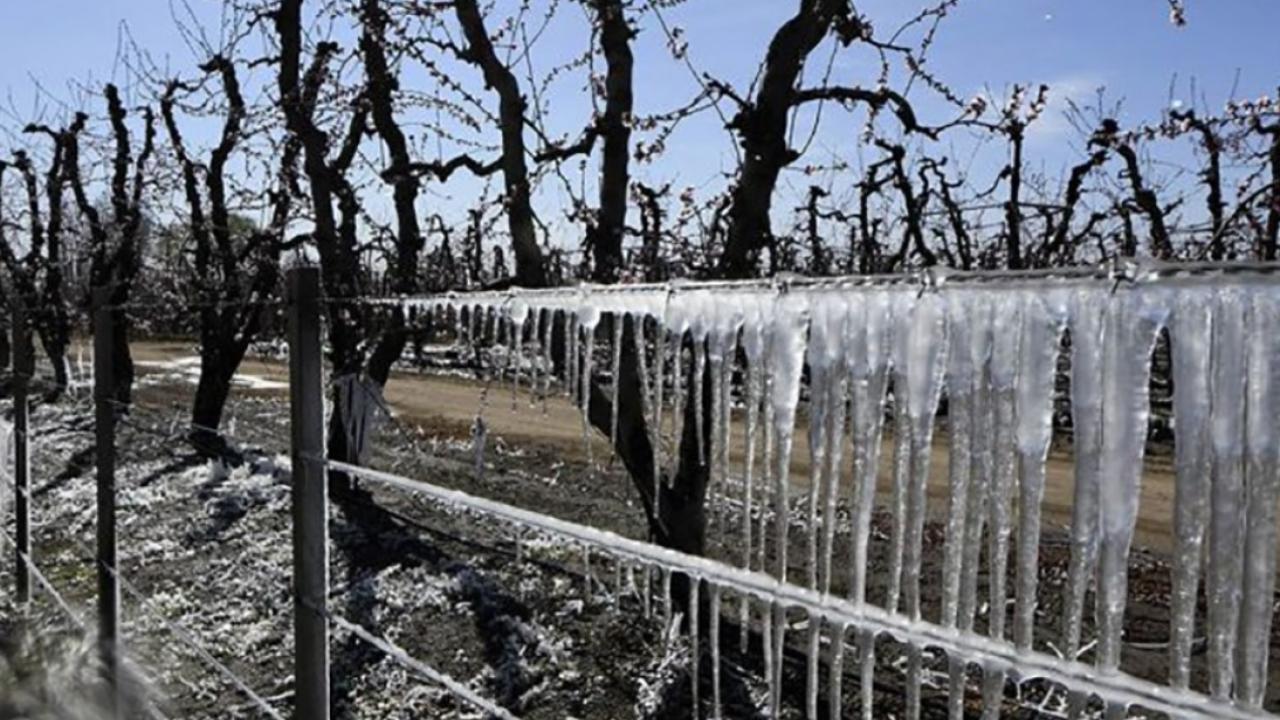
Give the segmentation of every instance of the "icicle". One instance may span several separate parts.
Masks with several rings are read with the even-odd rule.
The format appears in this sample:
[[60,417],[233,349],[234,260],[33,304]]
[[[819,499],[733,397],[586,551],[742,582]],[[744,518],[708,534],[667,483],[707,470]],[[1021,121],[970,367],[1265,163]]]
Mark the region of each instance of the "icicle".
[[1244,707],[1260,710],[1266,695],[1275,579],[1277,526],[1276,517],[1280,475],[1280,450],[1275,429],[1280,426],[1280,397],[1280,364],[1275,360],[1280,354],[1280,299],[1272,291],[1265,295],[1255,295],[1249,311],[1248,347],[1246,352],[1248,385],[1246,432],[1247,459],[1246,472],[1247,511],[1240,631],[1238,650],[1239,663],[1236,697]]
[[611,445],[616,455],[618,445],[619,407],[621,388],[620,377],[625,316],[616,312],[612,315],[613,333],[611,377],[612,379],[612,398],[610,432]]
[[[654,357],[652,389],[654,400],[651,408],[653,432],[655,440],[653,447],[653,464],[656,479],[660,477],[663,464],[663,431],[665,410],[664,397],[665,390],[666,338],[668,331],[665,324],[659,324],[654,339]],[[680,345],[675,347],[679,351]]]
[[1003,706],[1005,671],[1004,667],[994,662],[989,661],[983,664],[982,709],[982,720],[998,720]]
[[1211,694],[1218,699],[1230,698],[1235,679],[1235,642],[1238,629],[1243,571],[1244,479],[1245,473],[1242,443],[1246,397],[1246,368],[1244,301],[1235,290],[1219,291],[1213,327],[1213,347],[1211,355],[1211,379],[1210,438],[1213,454],[1213,478],[1211,488],[1208,568],[1206,578],[1208,658]]
[[943,566],[941,624],[945,627],[956,627],[961,581],[961,570],[970,479],[970,420],[975,370],[973,362],[973,321],[977,304],[968,298],[954,298],[951,304],[947,382],[949,449],[949,492]]
[[[766,368],[762,390],[763,428],[764,441],[761,484],[760,515],[757,533],[757,568],[763,572],[767,572],[766,563],[768,541],[767,526],[769,515],[769,508],[774,502],[776,491],[774,480],[776,467],[774,463],[776,438],[773,431],[774,419],[774,408],[771,398],[775,382],[770,360],[766,360]],[[766,345],[766,358],[771,357],[774,341],[772,324],[770,324]]]
[[531,408],[535,406],[539,389],[542,351],[541,328],[543,311],[539,307],[531,310],[529,337],[535,349],[531,353],[529,361],[530,366],[529,395],[529,407]]
[[600,317],[599,311],[593,307],[584,305],[579,322],[583,335],[583,357],[581,375],[580,407],[582,415],[582,432],[589,471],[594,474],[595,464],[591,439],[590,406],[591,392],[593,388],[592,377],[593,370],[595,333]]
[[831,658],[829,664],[828,687],[828,717],[835,719],[844,717],[842,688],[843,682],[843,668],[845,649],[845,640],[847,627],[843,621],[834,623],[830,631]]
[[652,577],[655,569],[649,566],[645,566],[643,574],[642,601],[642,609],[644,618],[648,620],[652,618]]
[[710,584],[709,637],[711,648],[712,678],[712,716],[714,720],[719,720],[722,716],[721,679],[720,636],[721,588],[718,584]]
[[[746,414],[745,429],[746,454],[743,481],[742,543],[743,547],[742,567],[750,570],[752,566],[752,522],[754,477],[758,422],[764,378],[762,364],[764,345],[763,321],[757,313],[747,324],[743,333],[743,347],[747,362],[747,373],[745,393]],[[748,651],[750,598],[743,596],[740,608],[740,623],[741,627],[740,646],[743,653]]]
[[469,327],[467,335],[470,347],[474,351],[481,340],[480,333],[482,326],[481,318],[482,308],[478,305],[470,306],[468,315]]
[[844,319],[834,312],[830,302],[819,302],[815,308],[808,347],[807,362],[809,369],[809,423],[810,473],[809,484],[806,570],[809,588],[816,589],[818,585],[817,559],[818,551],[818,506],[829,438],[828,433],[827,411],[831,400],[829,388],[834,371],[835,358],[830,348],[836,344],[836,337],[843,328],[831,328],[840,319]]
[[837,505],[842,478],[844,436],[848,406],[846,395],[847,389],[847,369],[841,361],[839,376],[832,381],[828,398],[827,427],[828,438],[823,489],[825,496],[823,500],[824,512],[822,522],[823,532],[821,552],[820,589],[824,594],[830,593],[833,578],[832,570],[835,540]]
[[892,403],[893,411],[893,437],[894,441],[891,498],[890,497],[891,525],[889,560],[889,585],[885,602],[885,609],[891,612],[898,612],[905,552],[907,495],[910,472],[910,422],[906,407],[905,370],[894,358]]
[[949,677],[947,701],[947,715],[949,720],[965,720],[965,696],[967,685],[967,663],[963,658],[953,653],[948,653],[948,671]]
[[[1098,510],[1103,434],[1102,414],[1103,400],[1103,361],[1108,295],[1096,290],[1082,290],[1077,294],[1072,311],[1071,338],[1071,387],[1075,464],[1073,511],[1071,535],[1072,547],[1067,584],[1068,597],[1064,600],[1064,613],[1062,649],[1066,659],[1074,660],[1079,650],[1084,604],[1098,553]],[[1082,706],[1085,698],[1074,693],[1071,701],[1073,708]]]
[[524,328],[529,312],[528,306],[523,303],[515,303],[510,310],[511,325],[510,329],[512,341],[510,347],[510,352],[512,372],[512,412],[516,411],[518,406],[518,398],[522,369]]
[[705,334],[696,334],[693,340],[693,355],[694,359],[692,393],[692,400],[694,404],[696,445],[699,464],[705,466],[707,461],[705,430],[705,379],[707,363],[706,338]]
[[957,627],[968,632],[973,628],[977,610],[977,580],[987,509],[988,494],[994,460],[994,415],[995,403],[992,390],[991,370],[994,341],[994,304],[985,298],[976,303],[971,337],[970,354],[974,375],[974,383],[970,401],[969,485],[966,505],[961,568],[960,594],[957,606]]
[[[676,334],[675,350],[672,355],[672,363],[673,367],[672,378],[673,431],[674,447],[678,449],[683,440],[685,405],[688,400],[684,369],[684,330],[680,329]],[[678,472],[682,453],[678,451],[672,453],[668,473],[669,482],[673,481]],[[694,402],[698,401],[695,396]]]
[[1208,505],[1208,488],[1211,470],[1208,440],[1210,359],[1212,344],[1212,293],[1183,290],[1174,306],[1170,332],[1174,403],[1175,459],[1174,550],[1170,626],[1170,685],[1179,689],[1189,688],[1190,660],[1195,627],[1196,606]]
[[516,565],[518,566],[523,564],[524,556],[524,531],[523,527],[517,527],[515,535],[515,557]]
[[806,717],[812,720],[818,720],[818,711],[819,683],[821,659],[820,653],[821,647],[822,617],[811,611],[809,617],[807,660],[806,704]]
[[1041,506],[1044,493],[1046,471],[1045,466],[1053,432],[1053,394],[1059,346],[1065,311],[1060,300],[1039,295],[1030,299],[1024,310],[1018,385],[1015,399],[1017,423],[1016,436],[1019,462],[1017,583],[1013,633],[1016,646],[1024,650],[1032,649],[1038,580]]
[[[724,407],[722,369],[725,364],[723,356],[709,347],[708,356],[711,402],[711,425],[707,448],[708,480],[708,496],[710,504],[709,519],[715,522],[719,539],[724,540],[724,507],[727,499],[723,496],[725,484],[722,480],[721,445],[722,441],[720,429]],[[713,337],[708,339],[712,346],[720,342]]]
[[853,410],[851,424],[854,484],[850,598],[856,603],[865,603],[868,574],[868,548],[875,497],[888,371],[892,319],[887,316],[891,308],[889,292],[877,292],[867,297],[855,296],[850,309],[850,330],[853,335],[850,355],[850,380]]
[[784,583],[787,579],[789,512],[788,496],[791,452],[805,348],[808,319],[808,301],[803,294],[792,291],[780,295],[775,304],[773,341],[771,351],[771,391],[770,404],[773,408],[772,433],[777,439],[776,467],[774,473],[777,540],[777,566],[776,577]]
[[664,627],[670,628],[674,611],[673,606],[672,583],[672,573],[669,569],[662,571],[662,600],[664,615]]
[[1018,363],[1025,298],[1018,293],[1007,293],[996,301],[994,321],[994,341],[991,364],[992,397],[994,401],[994,476],[988,488],[988,507],[990,530],[988,537],[989,589],[988,633],[993,639],[1004,640],[1008,599],[1007,573],[1011,532],[1011,504],[1017,474],[1015,395],[1018,378]]
[[874,714],[874,674],[876,658],[875,645],[875,633],[870,630],[860,630],[859,635],[859,669],[860,677],[861,717],[865,720],[873,720]]
[[593,596],[593,574],[591,564],[591,546],[584,543],[582,546],[582,556],[584,580],[584,586],[586,599],[589,603]]
[[454,318],[454,336],[455,344],[459,347],[465,347],[465,336],[463,316],[463,308],[456,305],[452,307]]
[[922,666],[922,652],[920,647],[913,643],[909,643],[907,649],[907,659],[905,713],[907,720],[919,720],[921,709]]
[[[811,548],[811,553],[818,553],[822,563],[818,570],[818,585],[824,594],[830,593],[837,504],[840,486],[846,416],[848,408],[846,397],[849,372],[849,332],[850,308],[847,300],[834,298],[821,303],[823,316],[814,322],[812,334],[816,339],[817,329],[821,324],[822,343],[826,352],[819,364],[825,366],[823,381],[811,380],[811,397],[816,397],[812,391],[822,394],[823,418],[821,430],[821,471],[816,487],[822,493],[821,548]],[[811,528],[816,536],[816,529],[811,518]]]
[[773,616],[772,629],[774,635],[772,645],[773,657],[772,694],[774,702],[774,718],[778,717],[781,709],[783,678],[785,667],[785,649],[787,625],[787,607],[776,603],[772,606]]
[[580,363],[580,322],[577,313],[566,312],[565,325],[565,361],[566,371],[564,392],[572,404],[579,404],[578,388]]
[[766,684],[769,713],[770,718],[777,718],[779,703],[775,695],[775,689],[773,681],[774,673],[774,654],[772,648],[772,640],[773,636],[772,625],[773,610],[771,605],[766,605],[762,611],[762,624],[761,628],[762,646],[762,652],[764,659],[764,679]]
[[[906,612],[913,621],[921,618],[920,575],[923,564],[923,534],[926,511],[926,492],[931,459],[934,425],[945,372],[945,355],[947,348],[947,309],[943,295],[931,291],[917,302],[907,334],[906,410],[910,424],[910,482],[907,498],[907,523],[904,576]],[[919,686],[919,647],[913,647],[908,686]],[[909,714],[918,714],[918,694],[915,703],[909,704]]]
[[543,324],[543,340],[542,344],[543,356],[543,383],[541,395],[542,407],[542,413],[545,417],[548,413],[548,400],[551,390],[551,385],[554,373],[553,348],[554,329],[556,322],[555,310],[548,309]]
[[700,601],[699,594],[701,580],[696,577],[690,576],[689,605],[689,629],[691,644],[691,664],[692,710],[694,719],[701,717],[700,686],[700,670],[701,660],[699,622]]
[[712,446],[715,450],[712,460],[711,477],[720,497],[717,514],[719,538],[723,545],[728,524],[731,518],[731,508],[728,502],[728,478],[730,470],[732,402],[731,388],[732,372],[735,364],[734,353],[739,319],[728,329],[722,328],[712,337],[711,353],[712,375],[715,383],[714,396],[714,409]]
[[[1114,670],[1119,667],[1123,620],[1127,591],[1128,557],[1138,513],[1139,490],[1149,411],[1150,360],[1156,337],[1163,319],[1149,294],[1139,289],[1113,296],[1107,319],[1107,340],[1104,354],[1102,472],[1107,481],[1101,484],[1098,498],[1100,538],[1098,584],[1099,633],[1097,655],[1099,669]],[[1110,706],[1107,715],[1116,717],[1116,706]]]

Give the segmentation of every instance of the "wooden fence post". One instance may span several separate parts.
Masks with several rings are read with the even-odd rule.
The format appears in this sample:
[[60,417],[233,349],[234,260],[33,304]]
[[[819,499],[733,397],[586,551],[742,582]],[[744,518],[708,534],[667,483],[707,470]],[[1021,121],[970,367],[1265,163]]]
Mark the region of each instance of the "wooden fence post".
[[330,717],[329,698],[329,649],[328,620],[325,612],[328,590],[328,500],[325,468],[320,460],[325,455],[322,364],[319,304],[320,283],[318,270],[313,267],[292,268],[288,274],[289,340],[294,581],[296,719],[302,720],[326,720]]
[[115,717],[122,717],[119,677],[120,658],[119,625],[119,588],[117,576],[117,545],[115,509],[115,374],[113,344],[114,325],[111,304],[112,293],[109,287],[94,288],[92,295],[94,350],[94,378],[97,512],[97,559],[99,640],[104,677],[108,685]]
[[28,561],[31,557],[30,523],[29,440],[29,384],[34,371],[34,359],[31,343],[30,328],[23,303],[21,299],[15,305],[12,322],[14,423],[13,428],[14,466],[13,474],[16,529],[15,577],[17,601],[23,604],[30,601],[32,576]]

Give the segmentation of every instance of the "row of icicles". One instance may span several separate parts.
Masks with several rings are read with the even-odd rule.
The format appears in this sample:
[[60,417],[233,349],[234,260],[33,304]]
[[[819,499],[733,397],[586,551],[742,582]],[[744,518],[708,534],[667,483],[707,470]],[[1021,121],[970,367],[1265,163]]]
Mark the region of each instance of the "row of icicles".
[[[1010,634],[1005,612],[989,613],[987,634],[1029,653],[1037,644],[1072,660],[1091,647],[1099,669],[1120,668],[1129,553],[1137,523],[1148,417],[1151,356],[1158,334],[1167,330],[1174,362],[1175,490],[1168,686],[1189,689],[1198,589],[1203,580],[1207,609],[1208,694],[1243,709],[1261,709],[1266,690],[1275,566],[1280,368],[1280,294],[1273,286],[1222,283],[1115,288],[1103,283],[998,288],[952,285],[925,292],[906,287],[708,290],[623,293],[508,293],[408,302],[409,309],[452,315],[460,342],[503,344],[513,394],[525,383],[544,404],[552,383],[554,329],[560,325],[563,387],[581,408],[586,444],[593,383],[617,401],[620,392],[640,392],[654,455],[653,498],[679,458],[665,438],[681,438],[685,404],[710,387],[711,407],[696,403],[699,457],[710,463],[710,505],[721,526],[736,525],[739,566],[799,582],[826,594],[835,590],[837,533],[849,535],[847,598],[867,602],[869,548],[884,425],[892,424],[892,475],[887,501],[891,527],[885,608],[922,621],[921,576],[933,434],[941,398],[946,397],[949,441],[946,506],[935,511],[945,526],[938,625],[972,633],[981,605],[977,583],[985,545],[990,608],[1013,606]],[[1074,476],[1069,565],[1059,635],[1036,637],[1040,518],[1053,425],[1053,385],[1064,333],[1069,333]],[[611,330],[608,377],[617,379],[624,349],[623,321],[630,322],[641,387],[624,389],[597,370],[596,345],[600,328]],[[801,397],[806,394],[811,468],[807,495],[791,502],[791,455]],[[780,608],[762,614],[773,711],[778,709],[783,632]],[[906,652],[907,716],[918,717],[924,669],[921,647]],[[989,667],[983,685],[984,717],[998,717],[1006,672]],[[955,659],[949,664],[950,716],[962,717],[966,663]],[[745,415],[739,478],[730,478],[733,408]],[[799,580],[791,574],[789,533],[794,522],[807,529]],[[1096,643],[1082,643],[1086,592],[1096,593]],[[1072,689],[1066,716],[1083,716],[1089,693]],[[857,643],[864,668],[874,661],[874,637]],[[864,670],[863,717],[871,717],[869,668]],[[843,660],[844,642],[829,641],[834,666]],[[1128,708],[1115,702],[1105,714],[1123,718]],[[701,437],[705,411],[712,413],[710,437]],[[739,610],[745,633],[750,604],[744,597]],[[819,645],[820,623],[812,622],[810,646]],[[1006,582],[1011,558],[1015,572],[1012,593]],[[617,414],[610,429],[616,446]],[[847,500],[848,519],[837,510]]]

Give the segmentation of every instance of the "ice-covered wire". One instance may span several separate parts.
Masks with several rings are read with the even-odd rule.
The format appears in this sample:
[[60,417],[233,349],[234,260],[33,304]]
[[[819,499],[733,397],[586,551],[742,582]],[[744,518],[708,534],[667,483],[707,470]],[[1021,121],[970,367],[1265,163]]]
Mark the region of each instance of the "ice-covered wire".
[[617,557],[656,566],[702,579],[784,608],[801,607],[832,622],[860,628],[876,635],[885,634],[918,647],[936,647],[963,659],[1017,670],[1022,677],[1033,677],[1094,694],[1109,702],[1137,706],[1173,717],[1207,720],[1261,720],[1274,717],[1259,710],[1219,704],[1205,695],[1161,685],[1120,672],[1106,670],[1036,652],[1020,651],[1010,643],[913,619],[867,604],[862,604],[777,580],[771,576],[678,552],[484,498],[360,466],[309,456],[309,460],[362,479],[424,496],[598,548]]
[[410,656],[406,651],[387,640],[374,635],[362,626],[330,612],[326,608],[313,608],[328,618],[332,624],[352,634],[383,652],[402,666],[421,675],[431,681],[442,686],[452,694],[468,702],[487,713],[502,720],[519,720],[515,716],[503,708],[488,700],[448,675],[441,672]]
[[606,294],[680,293],[698,290],[741,290],[774,288],[817,289],[832,290],[900,286],[927,289],[950,285],[980,285],[989,283],[1032,284],[1106,281],[1120,283],[1148,284],[1193,282],[1205,279],[1216,280],[1224,275],[1241,276],[1258,276],[1266,282],[1276,282],[1275,276],[1280,275],[1280,262],[1269,261],[1176,263],[1151,261],[1130,263],[1118,262],[1063,268],[970,271],[933,268],[911,273],[807,277],[801,276],[738,280],[711,280],[603,285],[588,284],[576,287],[564,287],[445,293],[432,295],[347,298],[325,298],[322,302],[332,304],[396,305],[404,303],[466,302],[469,298],[494,299],[557,297],[568,291]]

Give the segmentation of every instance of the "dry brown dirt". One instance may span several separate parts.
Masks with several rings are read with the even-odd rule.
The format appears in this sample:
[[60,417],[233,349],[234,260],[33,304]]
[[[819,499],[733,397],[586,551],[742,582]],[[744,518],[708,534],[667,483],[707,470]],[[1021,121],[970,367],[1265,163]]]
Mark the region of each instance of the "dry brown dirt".
[[[396,372],[385,390],[385,399],[400,418],[435,432],[464,438],[487,395],[485,418],[490,433],[517,445],[522,442],[553,446],[578,461],[586,457],[581,413],[562,395],[552,395],[543,410],[541,403],[531,407],[527,381],[513,405],[511,383],[500,385],[463,377]],[[1159,451],[1148,456],[1144,470],[1136,544],[1157,551],[1167,551],[1171,546],[1174,485],[1170,455]],[[1044,527],[1069,527],[1073,502],[1073,457],[1066,443],[1056,443],[1047,462],[1046,490],[1043,505]],[[949,441],[942,426],[935,439],[928,490],[930,511],[935,517],[946,509]],[[808,488],[810,467],[807,421],[803,414],[798,418],[791,466],[793,483],[800,488]],[[191,344],[174,342],[141,342],[133,344],[135,359],[142,361],[169,361],[195,354]],[[239,372],[288,383],[287,366],[280,362],[248,358]],[[731,462],[740,471],[744,459],[743,442],[746,421],[736,412],[733,421],[734,444]],[[880,457],[880,494],[889,492],[892,460],[892,439],[886,437]],[[592,452],[596,459],[609,457],[608,439],[592,432]]]

